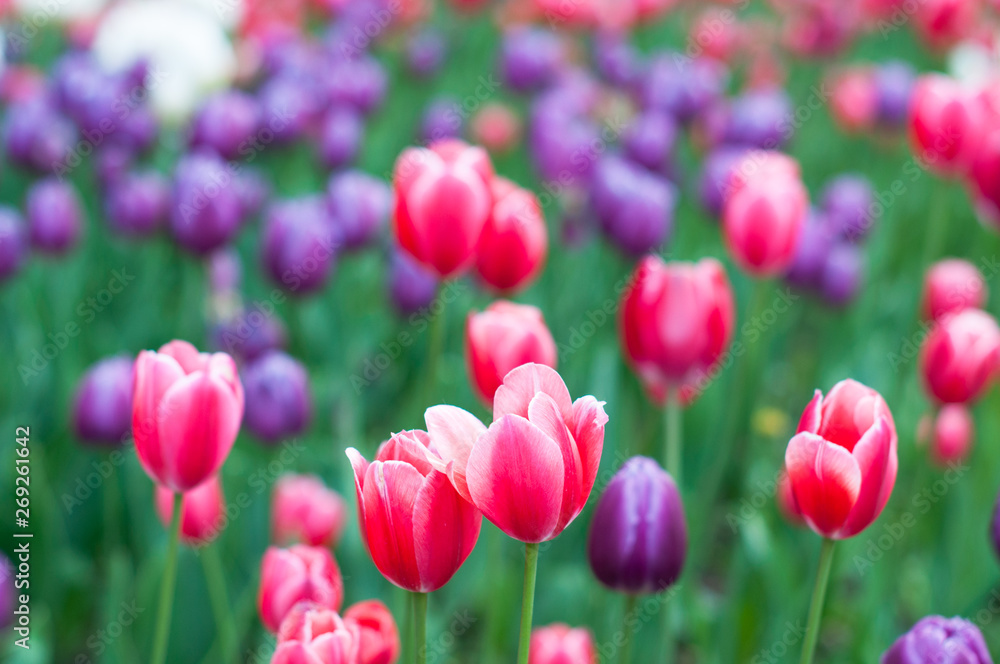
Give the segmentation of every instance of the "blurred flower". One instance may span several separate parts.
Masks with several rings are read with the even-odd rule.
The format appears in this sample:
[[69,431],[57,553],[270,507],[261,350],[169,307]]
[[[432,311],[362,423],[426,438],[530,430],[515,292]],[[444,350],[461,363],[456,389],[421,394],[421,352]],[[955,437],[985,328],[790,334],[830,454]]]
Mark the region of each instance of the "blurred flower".
[[384,99],[388,85],[385,72],[378,60],[368,55],[355,58],[334,60],[328,71],[324,73],[324,80],[327,84],[326,92],[332,105],[341,104],[351,106],[363,115],[368,115],[378,108]]
[[392,583],[407,590],[426,593],[439,589],[448,582],[467,558],[477,542],[481,525],[481,515],[475,507],[464,499],[450,482],[442,461],[430,447],[431,439],[427,432],[416,430],[397,433],[379,448],[374,460],[370,464],[354,447],[346,450],[354,471],[361,533],[377,569]]
[[793,122],[794,114],[791,101],[787,94],[779,87],[770,86],[745,92],[735,98],[725,113],[725,121],[721,141],[728,145],[767,150],[781,149],[792,137],[795,126]]
[[[225,500],[219,475],[215,474],[199,485],[183,493],[182,499],[180,531],[181,541],[190,546],[205,546],[219,535],[225,513]],[[168,529],[172,521],[174,505],[174,491],[158,483],[155,487],[155,509],[162,524]]]
[[95,154],[95,164],[94,168],[97,180],[102,189],[108,189],[129,173],[136,156],[133,149],[117,143],[103,145]]
[[149,235],[163,226],[169,214],[170,208],[170,184],[160,173],[153,171],[126,174],[109,185],[104,210],[113,229],[126,235],[137,236]]
[[270,351],[283,349],[286,344],[286,332],[284,326],[274,313],[273,307],[268,314],[268,303],[258,304],[214,329],[212,336],[213,347],[231,354],[244,362],[250,362]]
[[899,638],[882,656],[880,664],[989,664],[993,662],[979,628],[972,623],[957,617],[948,619],[940,616],[932,615],[923,618],[914,625],[911,630]]
[[729,189],[729,183],[733,170],[739,165],[747,151],[743,148],[728,147],[724,146],[711,151],[704,161],[698,189],[699,199],[703,207],[714,217],[721,217],[725,196]]
[[842,130],[850,132],[859,132],[868,130],[874,124],[878,110],[878,93],[872,71],[866,67],[853,67],[835,75],[831,83],[831,109],[833,117]]
[[595,649],[592,634],[585,628],[571,628],[566,624],[557,623],[547,626],[535,628],[532,632],[528,660],[529,664],[597,664],[599,660]]
[[16,274],[21,268],[28,255],[29,250],[28,246],[29,242],[27,227],[23,219],[16,209],[5,206],[0,206],[0,283]]
[[985,132],[976,148],[969,175],[969,182],[978,218],[985,225],[995,230],[1000,229],[1000,124]]
[[955,314],[943,317],[927,336],[921,349],[920,364],[924,385],[932,396],[940,403],[970,403],[979,398],[1000,365],[1000,328],[992,316],[978,309],[965,309]]
[[954,314],[966,309],[979,309],[985,306],[988,295],[986,283],[978,269],[970,262],[960,259],[946,259],[933,264],[925,275],[921,307],[921,314],[925,319],[936,321],[948,314]]
[[977,145],[983,138],[983,111],[979,102],[955,80],[939,74],[925,74],[918,79],[911,98],[909,125],[911,149],[927,168],[942,176],[960,175],[970,169]]
[[613,85],[623,88],[630,89],[640,80],[644,64],[641,53],[622,35],[613,32],[597,34],[593,42],[593,56],[595,67],[602,77]]
[[641,98],[644,108],[660,110],[667,113],[680,123],[686,123],[702,113],[722,97],[728,77],[727,68],[715,60],[708,58],[692,58],[664,52],[653,59],[643,81]]
[[902,61],[890,60],[879,64],[875,69],[874,78],[877,100],[877,119],[881,125],[894,128],[905,125],[911,102],[911,98],[916,81],[916,72],[910,64]]
[[269,664],[360,664],[361,631],[356,625],[348,626],[333,609],[314,602],[302,602],[290,608],[278,631],[278,641]]
[[[282,627],[282,636],[289,637],[283,622],[297,604],[312,602],[326,610],[338,611],[343,601],[343,584],[341,574],[336,562],[329,550],[319,547],[297,545],[286,549],[270,546],[264,554],[261,566],[258,606],[262,623],[270,632],[277,632]],[[348,660],[344,664],[349,664],[355,660]],[[302,660],[303,664],[310,660]]]
[[4,630],[14,622],[14,613],[16,598],[14,566],[4,553],[0,552],[0,630]]
[[601,496],[595,509],[588,539],[588,558],[595,576],[605,585],[617,591],[632,594],[657,593],[671,586],[681,574],[687,551],[687,527],[680,495],[672,477],[650,458],[638,456],[628,460],[614,476]]
[[863,276],[863,259],[860,250],[857,245],[845,242],[835,244],[827,254],[820,282],[821,293],[828,302],[835,305],[845,305],[854,299],[860,289]]
[[677,196],[676,189],[663,177],[647,171],[634,163],[616,154],[606,154],[597,162],[590,189],[591,205],[606,236],[625,253],[636,256],[658,249],[668,240],[673,228],[673,219]]
[[136,361],[133,394],[132,429],[137,455],[145,471],[156,482],[176,492],[188,491],[218,472],[229,453],[238,433],[244,406],[243,390],[234,361],[228,355],[200,353],[188,342],[175,340],[154,351],[141,351]]
[[73,405],[73,421],[74,431],[81,440],[102,445],[121,446],[131,426],[133,377],[133,359],[126,356],[115,356],[101,360],[90,367],[78,382]]
[[261,258],[268,274],[275,283],[293,293],[304,294],[319,290],[325,285],[335,265],[340,240],[336,233],[324,200],[319,194],[276,202],[266,210],[262,239]]
[[360,650],[358,664],[395,664],[399,659],[401,651],[400,637],[396,623],[391,613],[383,603],[377,600],[366,600],[355,604],[348,608],[344,614],[345,624],[358,626],[360,636]]
[[304,365],[280,350],[270,351],[248,363],[244,369],[243,376],[246,397],[245,422],[250,432],[267,443],[273,444],[282,439],[301,433],[308,427],[311,417],[311,407],[307,372]]
[[837,383],[825,397],[817,390],[813,399],[806,408],[799,423],[798,432],[790,441],[785,454],[785,464],[795,502],[807,523],[818,534],[829,539],[842,539],[855,536],[866,528],[879,516],[888,500],[895,482],[898,465],[896,428],[891,414],[879,392],[849,379]]
[[419,76],[426,77],[433,75],[439,70],[447,52],[447,44],[444,37],[438,32],[431,29],[425,29],[410,36],[407,45],[407,61],[410,71]]
[[361,145],[364,129],[364,124],[361,115],[354,109],[347,106],[336,105],[329,108],[323,116],[318,143],[319,156],[323,165],[330,169],[338,169],[352,164],[355,160]]
[[931,438],[931,454],[933,462],[941,467],[947,467],[949,463],[961,463],[968,457],[974,440],[975,430],[972,416],[967,407],[961,404],[947,404],[941,408],[934,420],[933,434]]
[[561,85],[538,96],[532,104],[528,144],[536,169],[544,180],[559,182],[561,186],[576,186],[589,175],[598,155],[593,146],[602,145],[601,128],[589,115],[595,102],[593,90],[590,85],[584,84]]
[[[818,289],[822,286],[825,271],[830,263],[829,257],[836,241],[836,233],[831,224],[822,217],[821,213],[812,210],[808,213],[796,246],[793,262],[785,276],[790,283],[799,287]],[[831,274],[831,279],[836,276]]]
[[433,272],[419,263],[407,253],[398,249],[394,248],[390,256],[389,275],[389,287],[391,298],[397,310],[406,315],[412,314],[431,304],[436,296],[439,280]]
[[83,229],[83,214],[82,205],[78,195],[70,182],[52,177],[34,182],[28,190],[25,204],[30,240],[33,247],[42,252],[54,254],[63,254],[75,246]]
[[361,247],[373,241],[386,224],[392,205],[392,192],[389,186],[383,181],[360,171],[346,171],[331,176],[326,187],[326,204],[334,225],[341,240],[346,248],[353,249]]
[[658,111],[647,111],[635,117],[623,133],[622,142],[625,155],[634,162],[656,173],[666,173],[670,166],[678,131],[676,124],[670,116]]
[[298,541],[311,546],[336,547],[347,521],[347,506],[342,497],[335,491],[327,487],[320,478],[314,475],[303,475],[285,474],[276,482],[272,498],[272,536],[274,541],[280,544],[286,544]]
[[501,102],[486,102],[471,119],[470,133],[474,142],[483,146],[492,153],[500,153],[509,151],[514,148],[521,136],[522,127],[520,119],[513,109]]
[[238,183],[239,174],[217,155],[207,152],[198,152],[182,157],[176,167],[171,195],[172,207],[169,220],[170,229],[174,238],[181,246],[198,255],[207,255],[227,244],[233,239],[243,224],[247,211]]
[[500,66],[501,75],[506,84],[516,91],[523,92],[541,89],[554,80],[565,63],[565,50],[561,39],[555,32],[539,27],[519,27],[508,31],[503,36],[500,55]]
[[462,135],[464,123],[464,117],[458,102],[455,98],[445,96],[434,98],[425,109],[420,123],[419,134],[419,140],[425,144],[430,144],[447,139],[458,139]]
[[930,47],[941,49],[946,48],[969,36],[977,26],[980,19],[980,8],[982,4],[979,0],[922,0],[911,12],[917,32]]
[[60,113],[49,100],[39,95],[25,100],[16,101],[8,107],[3,123],[3,143],[6,156],[16,165],[43,173],[63,172],[69,169],[71,158],[78,139],[77,130],[71,121]]
[[868,234],[875,219],[871,212],[874,199],[874,193],[870,182],[864,175],[850,173],[838,176],[828,182],[822,194],[821,208],[825,214],[824,218],[836,231],[849,241],[857,241]]
[[[288,143],[300,138],[317,123],[324,101],[313,81],[290,75],[279,74],[263,83],[257,93],[262,118],[268,119],[265,129],[271,132],[278,143]],[[263,128],[259,131],[262,143],[267,133]]]
[[212,95],[207,99],[192,121],[190,141],[193,147],[205,147],[213,150],[226,160],[235,160],[245,155],[251,146],[254,135],[262,125],[263,121],[260,105],[254,98],[247,94],[236,90],[229,90]]
[[533,193],[503,178],[495,177],[490,184],[493,202],[492,210],[482,231],[476,249],[475,269],[483,282],[497,292],[502,293],[523,289],[535,279],[544,265],[548,248],[547,226],[537,199]]

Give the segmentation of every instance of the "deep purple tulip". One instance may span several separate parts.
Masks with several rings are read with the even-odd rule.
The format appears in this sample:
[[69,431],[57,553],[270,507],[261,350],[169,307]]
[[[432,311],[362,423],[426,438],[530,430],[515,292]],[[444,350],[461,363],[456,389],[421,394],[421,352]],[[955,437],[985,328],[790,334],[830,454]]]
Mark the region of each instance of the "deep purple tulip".
[[353,162],[359,150],[363,136],[364,124],[362,117],[356,110],[348,106],[333,106],[328,109],[322,121],[319,142],[319,153],[321,161],[327,168],[334,169],[345,167]]
[[868,179],[859,174],[846,174],[837,177],[830,181],[825,188],[822,198],[822,208],[828,221],[837,232],[850,241],[858,241],[868,233],[872,224],[871,210],[874,196],[872,187]]
[[216,326],[212,332],[212,344],[215,349],[230,354],[245,362],[250,362],[272,350],[280,350],[285,348],[287,335],[283,323],[273,314],[273,306],[268,303],[260,303],[253,306],[226,323]]
[[908,117],[911,99],[917,76],[911,65],[905,62],[896,60],[883,63],[875,70],[875,85],[877,97],[877,118],[882,125],[892,127],[904,127]]
[[106,214],[113,229],[126,235],[135,236],[147,236],[163,226],[169,213],[170,197],[170,184],[163,175],[154,171],[128,174],[109,187],[106,202]]
[[73,421],[75,434],[85,442],[110,446],[122,445],[124,437],[131,427],[133,375],[133,359],[127,356],[116,356],[101,360],[89,368],[78,383],[73,406]]
[[330,104],[351,106],[360,113],[368,115],[381,105],[387,91],[387,78],[382,66],[376,59],[366,56],[354,59],[346,59],[335,62],[323,78],[327,85],[327,93]]
[[65,253],[75,245],[83,229],[83,216],[81,202],[75,190],[69,182],[50,177],[39,181],[32,185],[27,194],[26,207],[26,214],[29,227],[29,234],[32,246],[40,251],[55,254]]
[[722,140],[731,145],[769,150],[781,149],[792,136],[793,107],[788,96],[780,87],[747,91],[733,100],[728,110]]
[[461,137],[463,129],[463,118],[460,112],[460,106],[456,100],[447,97],[434,100],[425,109],[421,122],[419,139],[425,144],[430,144],[445,139]]
[[0,206],[0,281],[6,280],[18,272],[22,266],[28,254],[28,232],[24,221],[18,211],[10,207]]
[[25,102],[14,103],[8,108],[3,127],[4,148],[9,159],[19,166],[44,173],[62,172],[71,168],[72,151],[78,139],[77,130],[71,120],[64,116],[49,102],[42,97]]
[[617,155],[606,155],[599,162],[594,172],[590,194],[593,208],[604,232],[623,251],[632,255],[640,255],[660,247],[669,236],[673,223],[673,212],[677,196],[674,187],[666,180]]
[[375,238],[381,228],[386,224],[392,204],[392,191],[384,181],[359,171],[349,171],[331,176],[326,189],[326,202],[330,215],[345,248],[353,249],[363,246]]
[[398,249],[394,249],[390,258],[389,277],[389,287],[391,298],[397,310],[401,313],[407,315],[414,313],[422,308],[430,305],[437,293],[439,281],[435,274],[416,261],[407,253]]
[[565,185],[588,177],[599,155],[594,146],[601,145],[601,128],[587,115],[593,100],[586,85],[568,85],[549,90],[538,97],[532,107],[529,137],[529,147],[536,166],[543,179]]
[[234,160],[245,156],[248,150],[253,150],[253,138],[262,126],[261,108],[257,100],[248,94],[230,89],[210,97],[198,112],[193,121],[190,141],[193,148],[210,148],[226,160]]
[[557,34],[549,30],[537,27],[519,27],[506,32],[503,37],[500,58],[500,66],[501,76],[505,83],[515,90],[521,92],[537,90],[552,82],[565,63],[565,51],[561,40]]
[[914,625],[911,630],[899,638],[882,656],[881,664],[992,664],[993,662],[979,628],[972,623],[957,617],[949,618],[934,615],[923,618]]
[[447,49],[447,45],[443,36],[437,31],[430,29],[425,29],[411,36],[407,44],[407,63],[410,71],[419,77],[428,77],[433,75],[441,68]]
[[685,562],[687,546],[687,527],[681,498],[673,478],[649,457],[638,456],[628,460],[614,476],[601,496],[594,512],[588,543],[588,556],[593,573],[604,585],[619,591],[634,594],[656,593],[672,585],[680,575]]
[[642,73],[643,63],[639,51],[627,40],[616,34],[599,35],[594,41],[593,50],[593,56],[596,69],[601,76],[611,84],[624,89],[629,89],[637,83]]
[[247,428],[257,437],[268,443],[274,443],[283,438],[301,433],[308,425],[311,417],[311,408],[308,376],[304,365],[282,351],[271,351],[251,362],[241,371],[246,400],[245,421]]
[[129,87],[130,77],[106,73],[89,53],[75,52],[62,57],[54,68],[52,79],[55,97],[61,109],[75,121],[84,137],[91,145],[96,146],[117,132],[123,120],[135,105]]
[[791,283],[801,288],[819,289],[828,263],[828,258],[835,244],[836,236],[829,223],[815,210],[811,210],[803,227],[796,247],[795,256],[791,267],[785,278]]
[[264,265],[273,281],[294,293],[305,294],[322,288],[336,263],[337,248],[340,242],[323,198],[318,195],[273,203],[265,213],[262,255]]
[[0,551],[0,632],[13,623],[14,615],[16,591],[15,586],[15,572],[14,567],[10,560]]
[[821,291],[824,298],[830,303],[836,305],[844,305],[853,300],[860,288],[863,276],[863,260],[859,246],[846,242],[840,242],[828,253],[821,279]]
[[663,53],[654,59],[645,75],[642,85],[642,102],[646,109],[658,109],[672,115],[678,122],[687,123],[722,97],[728,76],[726,68],[716,61],[706,58],[692,59],[669,53]]
[[746,150],[742,148],[730,147],[723,147],[715,150],[708,155],[704,161],[699,184],[699,199],[703,207],[717,220],[721,217],[722,209],[729,186],[729,181],[732,170],[740,161],[745,154]]
[[624,132],[623,145],[625,153],[630,159],[654,172],[665,172],[669,166],[678,131],[674,120],[667,114],[657,111],[649,111],[638,115]]
[[187,155],[177,163],[172,190],[172,207],[170,215],[170,229],[177,242],[191,252],[201,255],[209,254],[226,244],[236,235],[243,223],[246,213],[246,205],[241,192],[239,178],[222,158],[212,152],[198,152]]

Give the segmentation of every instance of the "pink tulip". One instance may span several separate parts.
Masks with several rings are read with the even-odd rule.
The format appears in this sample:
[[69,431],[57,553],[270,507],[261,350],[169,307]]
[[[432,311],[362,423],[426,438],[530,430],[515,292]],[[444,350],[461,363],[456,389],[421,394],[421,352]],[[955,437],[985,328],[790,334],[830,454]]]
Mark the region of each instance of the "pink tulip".
[[925,385],[932,396],[940,403],[967,403],[977,400],[993,376],[1000,362],[1000,329],[994,319],[986,312],[976,309],[967,309],[943,318],[927,337],[921,350],[921,368]]
[[959,259],[947,259],[934,264],[928,271],[925,277],[922,304],[922,313],[925,319],[937,320],[948,314],[953,314],[969,308],[981,308],[985,303],[987,296],[987,288],[984,280],[978,269],[967,261]]
[[843,539],[856,535],[866,528],[878,517],[888,500],[895,482],[898,466],[896,429],[891,413],[878,392],[853,380],[845,380],[836,384],[824,399],[819,389],[801,417],[797,433],[790,441],[786,451],[785,464],[795,502],[807,524],[818,534],[831,539]]
[[529,664],[598,664],[598,658],[594,645],[593,638],[588,630],[584,628],[572,628],[564,624],[558,623],[533,630],[530,643]]
[[476,251],[476,270],[483,281],[494,290],[501,293],[522,289],[531,283],[541,270],[545,260],[548,246],[547,231],[544,217],[534,194],[500,177],[494,179],[492,187],[494,202],[492,211],[483,229]]
[[433,463],[446,472],[461,495],[472,502],[491,521],[512,538],[528,543],[537,543],[555,538],[582,510],[593,488],[603,447],[605,425],[608,420],[601,403],[590,395],[573,402],[563,380],[556,371],[543,364],[524,364],[508,373],[495,393],[493,407],[494,421],[488,429],[473,415],[459,408],[441,405],[430,408],[425,415],[433,447],[442,457]]
[[302,603],[295,606],[280,625],[277,647],[271,659],[271,664],[359,664],[361,638],[358,626],[347,623],[333,610],[310,603]]
[[960,404],[948,404],[943,406],[935,419],[931,447],[932,460],[939,466],[944,467],[951,463],[964,461],[970,453],[975,434],[973,418],[967,407]]
[[470,129],[473,140],[491,152],[498,153],[507,152],[515,146],[521,135],[521,122],[515,111],[503,103],[486,103],[472,118]]
[[529,305],[522,305],[506,301],[495,301],[482,313],[470,313],[466,326],[466,357],[470,379],[480,398],[486,405],[491,405],[496,391],[507,374],[516,367],[533,362],[555,368],[557,363],[557,347],[539,309]]
[[935,48],[944,49],[952,46],[971,34],[978,25],[980,11],[982,4],[979,0],[922,0],[914,5],[913,18],[918,33],[927,44]]
[[171,341],[157,352],[141,351],[136,361],[132,423],[135,446],[140,463],[153,480],[176,492],[185,492],[201,484],[217,473],[230,451],[237,435],[243,415],[244,395],[235,364],[231,357],[223,353],[199,353],[189,342]]
[[313,602],[321,607],[335,611],[339,610],[343,599],[343,584],[340,571],[331,553],[326,548],[297,545],[287,549],[269,547],[262,560],[258,606],[262,622],[268,630],[275,632],[295,605],[301,602]]
[[831,108],[834,119],[844,130],[854,132],[867,130],[874,124],[878,106],[877,90],[872,72],[866,68],[855,68],[842,73],[835,78],[832,85],[832,103]]
[[[200,485],[184,493],[182,497],[180,532],[181,541],[191,546],[199,546],[207,544],[218,535],[223,522],[225,510],[225,501],[219,476],[214,475]],[[175,493],[162,485],[155,485],[155,505],[158,516],[166,528],[172,523]]]
[[394,664],[400,658],[401,646],[397,625],[391,613],[383,603],[377,600],[366,600],[353,605],[344,613],[345,624],[358,626],[360,640],[360,650],[358,664]]
[[286,544],[298,541],[311,546],[336,547],[344,528],[347,518],[347,508],[344,500],[337,492],[330,489],[315,475],[289,475],[282,476],[276,483],[272,499],[272,536],[274,541],[280,544]]
[[379,448],[374,461],[369,464],[354,447],[346,451],[354,470],[361,533],[374,563],[381,573],[394,584],[410,591],[427,593],[438,589],[448,582],[470,554],[477,541],[481,525],[481,515],[475,507],[461,497],[443,470],[444,463],[431,448],[427,432],[415,430],[396,434]]
[[970,169],[978,146],[983,138],[983,103],[957,81],[940,74],[926,74],[918,80],[910,104],[909,128],[911,147],[915,155],[920,158],[926,167],[943,176],[962,175]]

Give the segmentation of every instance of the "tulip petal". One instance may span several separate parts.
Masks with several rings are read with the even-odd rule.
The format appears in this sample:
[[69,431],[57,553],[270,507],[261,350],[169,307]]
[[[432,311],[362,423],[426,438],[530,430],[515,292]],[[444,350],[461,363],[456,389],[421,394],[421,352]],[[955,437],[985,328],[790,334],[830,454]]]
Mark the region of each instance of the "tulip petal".
[[186,341],[182,340],[174,340],[162,346],[159,350],[159,354],[169,356],[176,360],[186,375],[199,371],[205,370],[207,365],[208,355],[200,353],[193,345]]
[[503,379],[503,384],[498,388],[494,397],[493,417],[495,421],[510,413],[528,419],[528,407],[537,392],[544,392],[553,398],[565,422],[572,421],[572,401],[568,390],[562,378],[554,369],[540,364],[532,363],[523,365],[512,370]]
[[821,423],[821,416],[823,400],[822,392],[816,388],[813,398],[805,408],[798,424],[797,433],[805,432],[818,433]]
[[869,526],[880,514],[888,499],[895,482],[898,463],[898,459],[893,444],[891,430],[885,418],[881,417],[864,435],[854,448],[852,455],[857,463],[861,474],[861,484],[857,500],[845,524],[837,535],[838,539],[854,536]]
[[421,582],[421,592],[433,592],[447,583],[472,551],[478,539],[482,518],[478,510],[461,496],[444,473],[432,471],[425,479],[417,495],[414,510],[413,526],[416,560]]
[[430,437],[432,450],[440,459],[431,456],[431,461],[438,470],[446,472],[450,480],[464,499],[471,501],[466,478],[466,467],[475,442],[488,429],[481,421],[469,412],[457,407],[445,405],[439,405],[426,409],[424,417]]
[[424,476],[433,469],[431,458],[433,455],[429,454],[428,447],[430,440],[429,436],[426,432],[419,430],[410,430],[393,434],[390,439],[381,445],[376,454],[376,461],[402,461],[414,467]]
[[523,542],[541,542],[551,537],[559,520],[563,493],[564,466],[561,453],[556,443],[549,438],[527,420],[517,415],[506,415],[493,423],[477,442],[469,459],[466,475],[473,502],[483,514],[508,535]]
[[159,482],[165,475],[165,463],[160,439],[157,416],[165,393],[175,383],[184,377],[184,372],[178,363],[172,357],[148,351],[141,351],[136,361],[132,425],[135,447],[139,461],[148,474]]
[[598,473],[604,444],[605,426],[608,421],[608,417],[604,409],[605,402],[599,401],[592,396],[585,396],[576,400],[573,405],[574,414],[571,427],[573,436],[576,442],[582,463],[583,479],[582,487],[585,502],[591,492]]
[[834,535],[844,524],[856,502],[861,484],[861,472],[855,459],[846,449],[811,433],[803,432],[794,436],[789,443],[786,453],[785,462],[795,499],[804,516],[814,530],[827,537]]
[[549,395],[539,391],[529,405],[529,422],[539,428],[545,435],[556,443],[562,455],[564,475],[562,503],[559,520],[555,530],[560,531],[579,514],[587,498],[583,491],[583,466],[579,449],[562,418],[555,402]]
[[365,523],[369,551],[376,566],[383,575],[395,584],[408,590],[417,591],[421,586],[414,550],[413,510],[417,495],[425,478],[412,466],[402,461],[376,461],[368,466],[364,483]]

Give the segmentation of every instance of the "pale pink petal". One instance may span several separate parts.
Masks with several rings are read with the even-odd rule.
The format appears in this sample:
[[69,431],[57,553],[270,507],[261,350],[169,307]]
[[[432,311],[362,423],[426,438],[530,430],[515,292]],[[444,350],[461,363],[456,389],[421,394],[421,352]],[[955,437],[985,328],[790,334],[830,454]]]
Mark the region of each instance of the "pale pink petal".
[[503,384],[498,388],[494,398],[493,416],[495,421],[510,413],[528,418],[528,407],[537,392],[544,392],[553,398],[564,420],[572,421],[572,401],[568,390],[562,378],[554,369],[540,364],[533,363],[523,365],[512,370],[503,379]]
[[786,453],[785,462],[794,497],[804,517],[813,529],[822,535],[830,537],[842,528],[857,500],[861,482],[861,473],[855,460],[847,450],[807,431],[794,436],[789,443]]
[[186,341],[180,340],[174,340],[162,346],[159,350],[159,354],[166,355],[175,359],[183,370],[185,374],[190,374],[196,371],[200,371],[206,368],[208,361],[208,355],[200,353],[193,345]]
[[431,457],[431,461],[439,471],[446,472],[457,490],[467,500],[471,500],[466,479],[466,466],[476,440],[487,430],[485,425],[472,414],[460,408],[446,405],[439,405],[427,409],[424,416],[430,437],[432,450],[438,458]]

